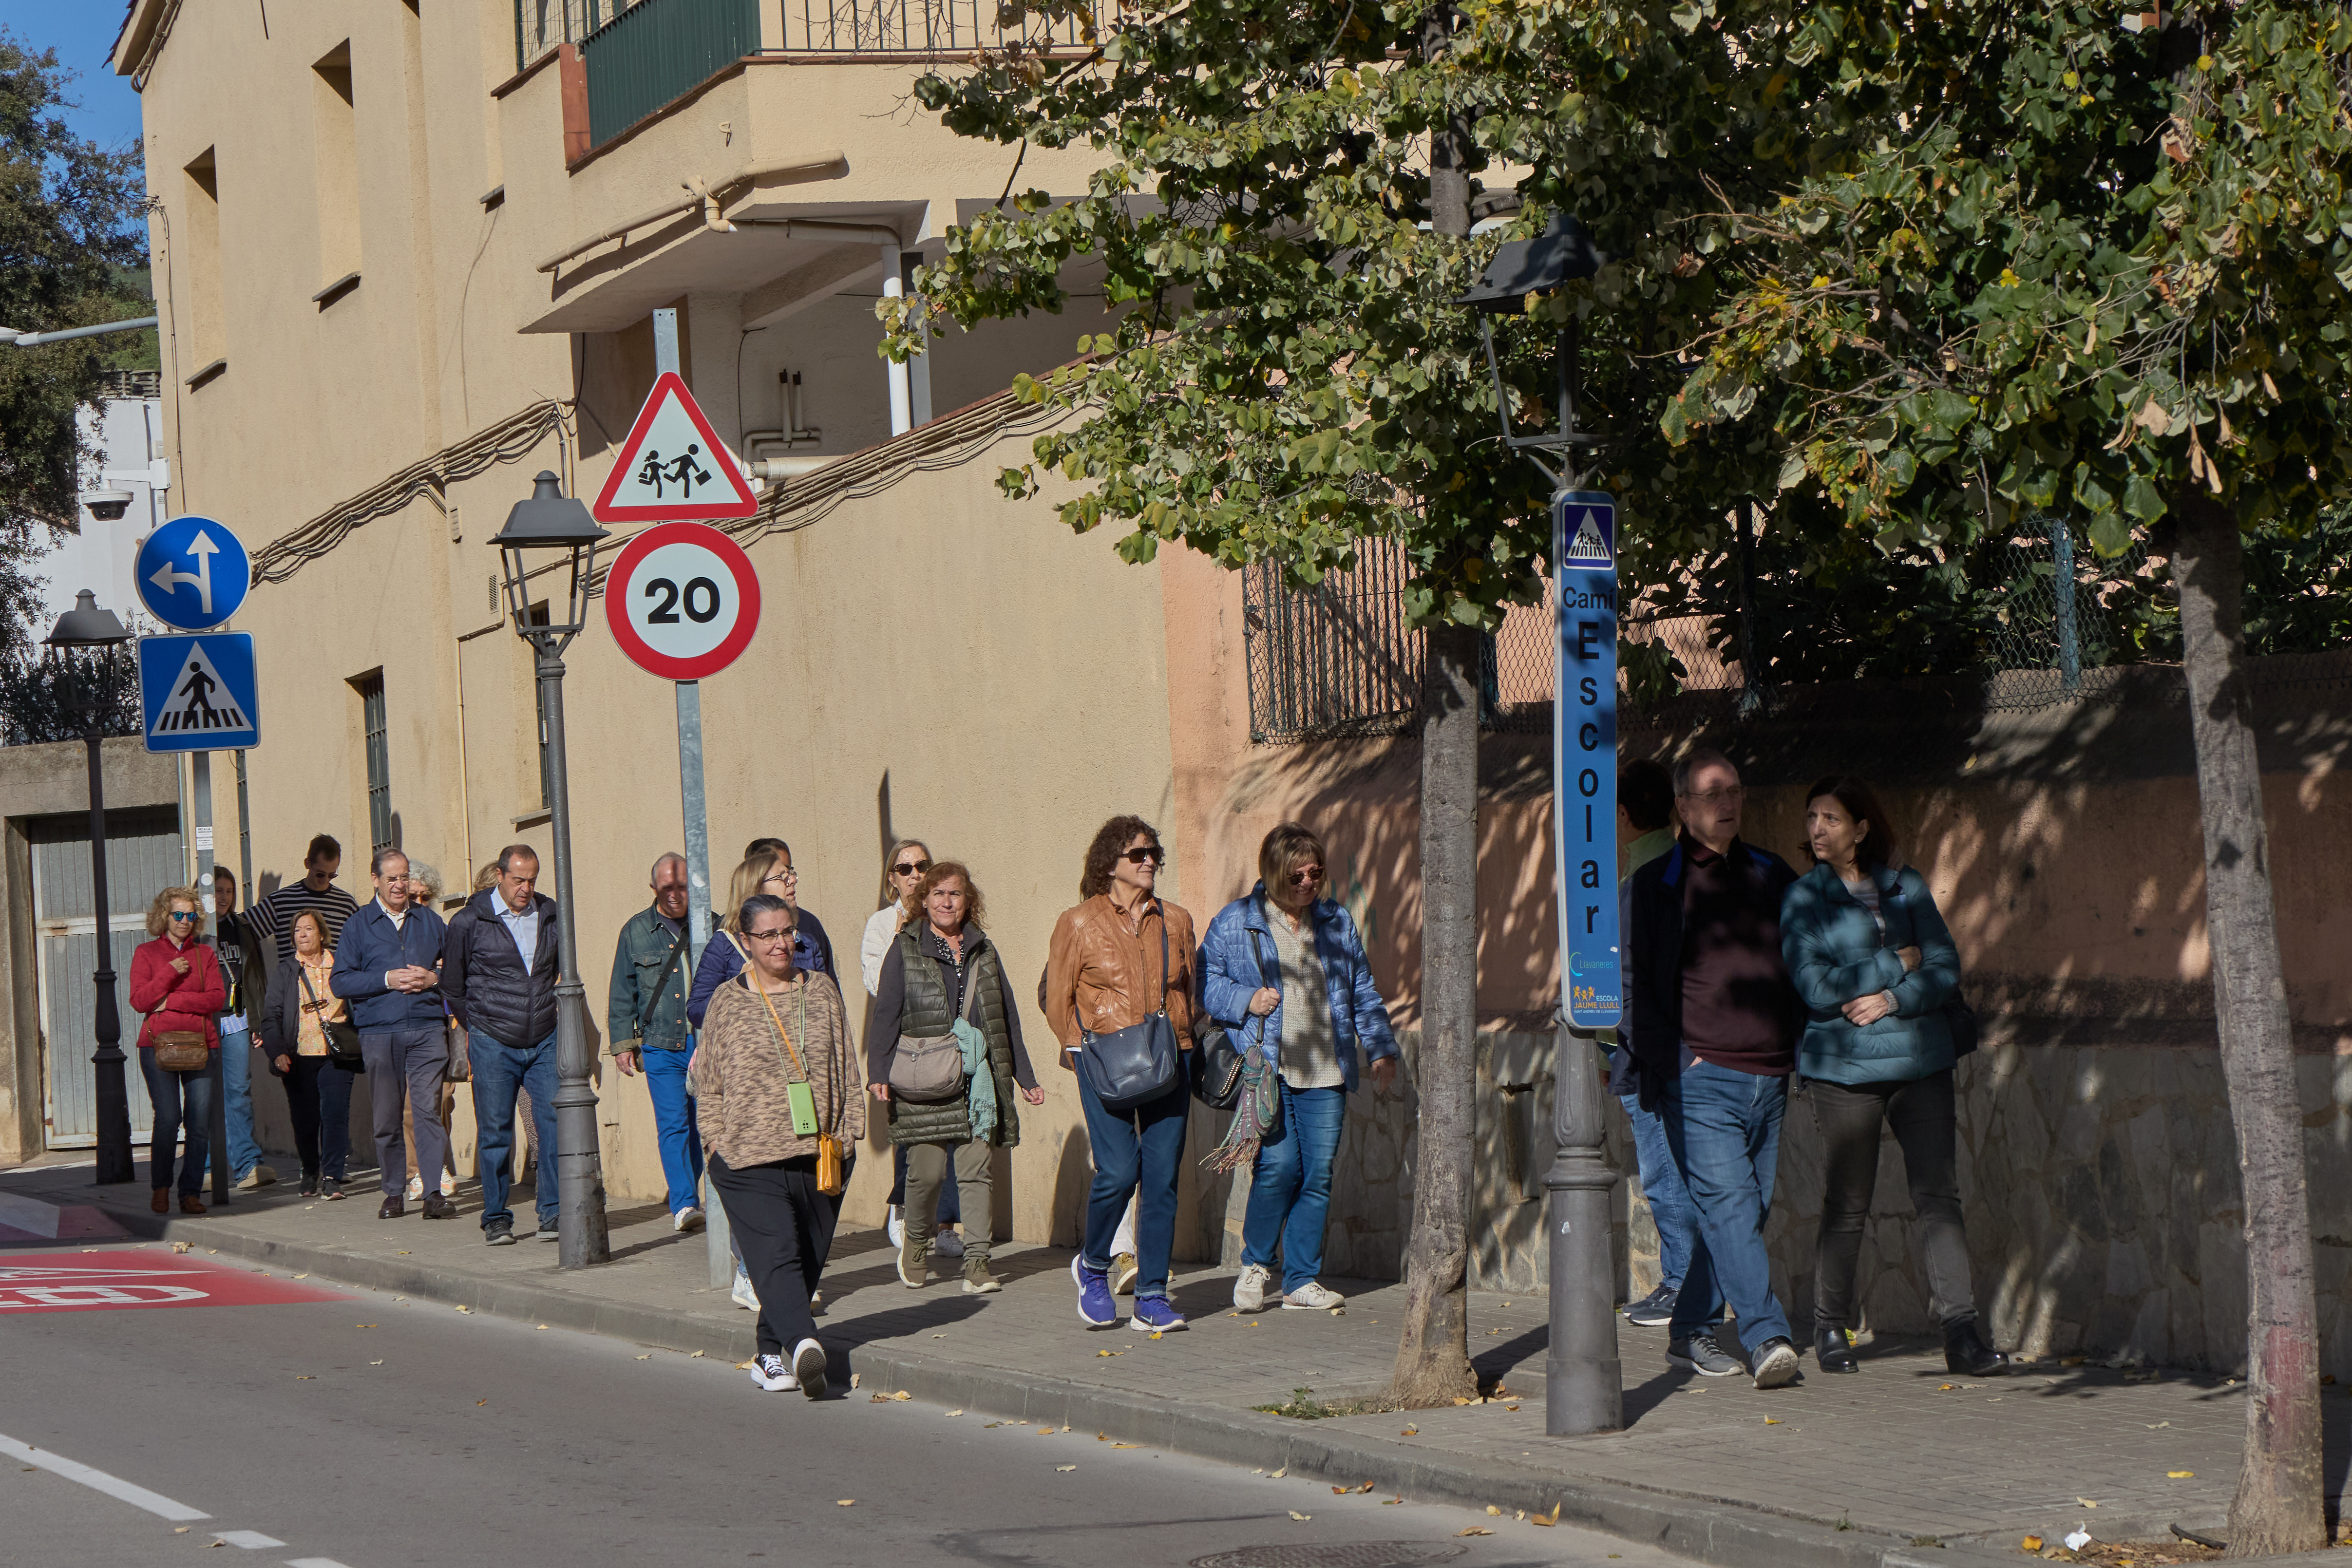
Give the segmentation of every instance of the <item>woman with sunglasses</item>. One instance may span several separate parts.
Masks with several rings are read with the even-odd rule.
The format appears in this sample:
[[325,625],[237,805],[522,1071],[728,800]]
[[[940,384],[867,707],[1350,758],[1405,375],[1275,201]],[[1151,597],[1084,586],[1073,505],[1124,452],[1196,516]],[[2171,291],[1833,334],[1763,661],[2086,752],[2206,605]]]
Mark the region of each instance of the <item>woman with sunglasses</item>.
[[1227,1169],[1250,1162],[1254,1174],[1244,1218],[1242,1270],[1232,1300],[1238,1310],[1255,1313],[1265,1307],[1278,1241],[1283,1260],[1279,1304],[1286,1310],[1330,1309],[1344,1299],[1318,1282],[1334,1166],[1348,1095],[1358,1088],[1360,1054],[1368,1057],[1373,1084],[1385,1090],[1393,1081],[1400,1056],[1386,1006],[1377,990],[1357,927],[1345,906],[1323,895],[1328,857],[1311,829],[1293,821],[1268,832],[1258,853],[1260,879],[1250,894],[1226,905],[1212,921],[1200,956],[1203,1011],[1227,1028],[1243,1048],[1244,1092],[1222,1164]]
[[[920,887],[932,864],[930,852],[920,841],[901,840],[893,844],[884,862],[879,906],[866,925],[860,949],[863,983],[870,998],[877,996],[886,956],[908,925],[922,915]],[[961,1192],[954,1169],[950,1166],[940,1186],[930,1251],[942,1258],[961,1259],[964,1245],[959,1233]],[[894,1146],[894,1178],[887,1207],[887,1231],[893,1249],[905,1249],[905,1191],[907,1184],[907,1145],[900,1142]],[[875,1029],[871,1019],[866,1032],[870,1043]]]
[[830,977],[795,965],[793,908],[781,897],[756,894],[738,906],[734,923],[751,956],[746,967],[714,993],[689,1070],[709,1178],[717,1190],[760,1305],[752,1382],[766,1391],[797,1388],[813,1400],[827,1391],[826,1354],[817,1340],[812,1304],[838,1218],[838,1196],[820,1187],[820,1138],[830,1135],[848,1156],[866,1132],[863,1068],[853,1047],[842,995]]
[[153,1212],[169,1213],[174,1155],[184,1130],[185,1151],[179,1176],[179,1207],[184,1214],[203,1215],[207,1209],[198,1197],[206,1163],[213,1087],[205,1066],[184,1071],[158,1069],[154,1051],[166,1036],[180,1037],[173,1044],[199,1039],[209,1052],[220,1049],[215,1016],[227,1004],[226,986],[215,949],[196,942],[204,923],[200,893],[194,887],[170,887],[154,895],[145,924],[152,939],[135,948],[131,968],[130,1001],[144,1019],[137,1042],[142,1073],[152,1109],[151,1177]]
[[793,911],[795,966],[801,969],[835,976],[834,956],[828,935],[814,915],[798,905],[798,875],[789,846],[777,838],[752,840],[730,880],[730,896],[722,910],[713,910],[714,937],[703,949],[690,984],[687,1009],[689,1024],[700,1030],[709,1003],[717,988],[740,972],[746,960],[736,921],[745,900],[754,895],[782,897]]
[[1119,1226],[1130,1195],[1137,1196],[1135,1325],[1150,1331],[1181,1330],[1186,1322],[1168,1300],[1168,1280],[1178,1200],[1178,1178],[1189,1110],[1186,1073],[1181,1068],[1163,1093],[1139,1105],[1114,1112],[1102,1104],[1078,1067],[1077,1054],[1096,1037],[1139,1025],[1164,1012],[1181,1051],[1190,1051],[1194,1014],[1194,926],[1189,913],[1155,896],[1157,873],[1165,857],[1156,829],[1135,816],[1119,816],[1099,828],[1086,854],[1078,904],[1061,915],[1051,941],[1043,1001],[1066,1068],[1076,1073],[1094,1163],[1081,1253],[1072,1261],[1080,1316],[1089,1328],[1109,1328],[1118,1321],[1110,1279]]

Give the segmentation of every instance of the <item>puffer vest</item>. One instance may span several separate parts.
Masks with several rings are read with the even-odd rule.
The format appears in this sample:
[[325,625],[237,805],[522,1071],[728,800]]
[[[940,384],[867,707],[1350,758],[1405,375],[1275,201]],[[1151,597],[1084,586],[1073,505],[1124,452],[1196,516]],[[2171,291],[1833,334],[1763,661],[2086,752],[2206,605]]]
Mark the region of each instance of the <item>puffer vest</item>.
[[[968,1004],[976,1000],[975,1021],[987,1045],[988,1065],[995,1082],[998,1121],[990,1144],[1007,1148],[1019,1145],[1018,1103],[1010,1040],[1003,1008],[1004,989],[999,955],[976,928],[967,928],[966,991]],[[949,1033],[956,1015],[937,961],[923,949],[919,930],[910,928],[898,936],[906,980],[899,1028],[902,1036],[934,1037]],[[967,1095],[926,1104],[889,1101],[891,1139],[895,1145],[965,1143],[973,1137]]]

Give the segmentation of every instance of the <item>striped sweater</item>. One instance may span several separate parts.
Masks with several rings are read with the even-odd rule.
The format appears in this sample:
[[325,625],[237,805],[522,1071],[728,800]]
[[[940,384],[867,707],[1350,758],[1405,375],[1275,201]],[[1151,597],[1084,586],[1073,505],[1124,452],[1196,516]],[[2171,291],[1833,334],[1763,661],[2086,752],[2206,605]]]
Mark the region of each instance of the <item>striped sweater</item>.
[[798,1078],[768,1009],[772,1001],[808,1076],[819,1126],[843,1142],[845,1155],[852,1154],[866,1130],[863,1066],[851,1040],[842,994],[830,975],[801,970],[788,988],[763,999],[745,984],[749,971],[721,984],[712,995],[688,1071],[703,1146],[735,1169],[816,1155],[816,1139],[793,1134],[787,1087]]

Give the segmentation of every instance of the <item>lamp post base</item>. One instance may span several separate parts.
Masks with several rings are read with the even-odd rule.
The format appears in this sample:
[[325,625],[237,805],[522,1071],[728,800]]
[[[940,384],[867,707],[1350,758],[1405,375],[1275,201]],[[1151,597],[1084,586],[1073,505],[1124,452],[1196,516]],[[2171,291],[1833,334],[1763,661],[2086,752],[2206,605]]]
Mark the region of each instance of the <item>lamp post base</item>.
[[1613,1262],[1610,1237],[1611,1192],[1620,1179],[1604,1156],[1601,1084],[1592,1043],[1561,1026],[1558,1040],[1555,1083],[1556,1155],[1546,1176],[1549,1281],[1549,1346],[1546,1367],[1548,1435],[1560,1437],[1622,1429],[1622,1375],[1617,1338]]

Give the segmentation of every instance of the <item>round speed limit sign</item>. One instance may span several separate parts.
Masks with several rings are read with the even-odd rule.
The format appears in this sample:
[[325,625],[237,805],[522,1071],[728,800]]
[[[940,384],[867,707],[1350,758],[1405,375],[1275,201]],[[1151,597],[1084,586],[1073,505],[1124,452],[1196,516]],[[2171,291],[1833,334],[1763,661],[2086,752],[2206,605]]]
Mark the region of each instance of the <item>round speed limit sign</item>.
[[613,636],[634,663],[653,674],[674,681],[696,681],[721,672],[747,648],[756,630],[761,603],[756,573],[745,551],[722,531],[699,522],[670,522],[649,528],[628,541],[608,571],[604,593]]

